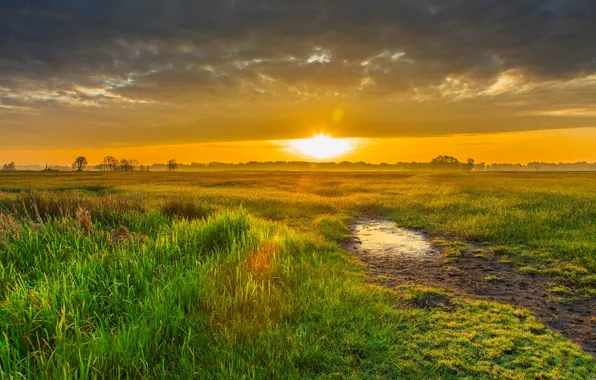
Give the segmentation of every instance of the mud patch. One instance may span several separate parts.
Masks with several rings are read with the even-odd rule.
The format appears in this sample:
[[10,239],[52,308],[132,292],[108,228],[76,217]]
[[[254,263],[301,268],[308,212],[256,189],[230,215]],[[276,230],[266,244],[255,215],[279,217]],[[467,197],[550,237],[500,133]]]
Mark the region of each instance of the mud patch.
[[[371,280],[393,288],[404,285],[422,285],[447,289],[456,295],[504,303],[529,310],[545,324],[565,337],[580,345],[587,351],[596,356],[596,331],[593,314],[596,309],[596,299],[582,299],[578,297],[571,297],[565,302],[558,301],[548,289],[557,286],[572,288],[572,284],[567,284],[542,275],[520,273],[510,264],[503,262],[497,257],[483,257],[476,254],[471,250],[463,250],[456,256],[450,256],[447,261],[442,249],[434,247],[428,238],[422,233],[398,228],[392,221],[369,217],[361,219],[350,227],[354,238],[351,242],[345,243],[344,248],[354,251],[367,266],[371,275]],[[429,300],[416,301],[415,307],[428,308],[442,303],[443,299]]]

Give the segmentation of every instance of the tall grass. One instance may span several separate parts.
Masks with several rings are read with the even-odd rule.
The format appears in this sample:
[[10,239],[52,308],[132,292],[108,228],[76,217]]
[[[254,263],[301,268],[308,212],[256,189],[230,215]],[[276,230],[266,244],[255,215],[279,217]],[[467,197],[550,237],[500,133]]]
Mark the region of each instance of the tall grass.
[[[242,189],[234,185],[201,187],[202,176],[156,174],[143,177],[143,185],[108,174],[101,186],[115,189],[94,194],[84,191],[2,192],[0,198],[0,378],[294,378],[303,377],[400,378],[521,377],[586,378],[596,376],[593,358],[538,323],[528,312],[497,304],[453,299],[449,309],[416,307],[416,300],[432,296],[437,290],[415,287],[391,291],[368,284],[359,264],[335,244],[345,237],[345,219],[357,212],[374,211],[434,232],[491,240],[490,221],[480,216],[502,214],[497,230],[504,232],[513,227],[504,224],[533,225],[532,218],[503,207],[512,204],[559,218],[564,227],[546,223],[551,240],[574,251],[576,256],[554,249],[551,255],[573,262],[592,253],[568,245],[567,229],[590,230],[589,210],[579,217],[565,210],[591,195],[567,187],[563,206],[524,183],[514,191],[506,186],[491,193],[485,178],[449,177],[440,180],[431,176],[365,178],[301,174],[265,176],[242,173],[262,185]],[[549,241],[547,235],[532,240],[513,233],[497,241],[538,246]],[[50,177],[42,185],[54,189],[63,185],[59,177]],[[330,187],[341,190],[341,195],[320,190]],[[85,186],[94,186],[99,177],[93,175]],[[14,183],[27,188],[28,176]],[[550,186],[539,186],[542,192],[553,193]],[[465,223],[466,218],[477,216],[476,223]],[[193,213],[203,207],[209,208],[209,213]],[[591,234],[585,233],[584,242],[591,242]],[[230,174],[220,180],[230,184]],[[208,183],[218,182],[213,174]]]

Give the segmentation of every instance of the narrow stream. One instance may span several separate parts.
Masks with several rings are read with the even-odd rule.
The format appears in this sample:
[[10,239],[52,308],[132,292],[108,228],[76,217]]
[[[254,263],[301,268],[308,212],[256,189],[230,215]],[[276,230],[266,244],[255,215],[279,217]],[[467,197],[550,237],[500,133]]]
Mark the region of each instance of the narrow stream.
[[434,254],[436,252],[431,243],[425,235],[419,232],[402,228],[398,228],[395,223],[388,220],[382,220],[362,219],[354,227],[354,235],[359,241],[358,248],[366,251],[370,254],[379,255],[397,255],[414,257],[418,256],[422,257]]

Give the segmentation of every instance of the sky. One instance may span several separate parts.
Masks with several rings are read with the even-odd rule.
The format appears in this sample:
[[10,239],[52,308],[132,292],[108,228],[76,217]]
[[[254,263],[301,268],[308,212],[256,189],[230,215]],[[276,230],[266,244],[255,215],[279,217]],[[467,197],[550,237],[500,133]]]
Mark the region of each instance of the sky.
[[69,164],[79,154],[96,163],[106,154],[137,158],[145,163],[162,162],[173,157],[185,162],[309,159],[287,140],[310,138],[318,134],[351,139],[352,149],[332,159],[378,162],[427,161],[441,153],[461,158],[474,157],[478,162],[596,161],[596,2],[583,0],[83,0],[0,0],[0,162]]

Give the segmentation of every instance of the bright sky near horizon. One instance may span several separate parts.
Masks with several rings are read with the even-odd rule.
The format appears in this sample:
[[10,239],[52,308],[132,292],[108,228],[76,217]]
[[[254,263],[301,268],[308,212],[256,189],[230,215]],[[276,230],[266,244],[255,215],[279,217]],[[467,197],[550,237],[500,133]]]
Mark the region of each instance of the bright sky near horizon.
[[[354,145],[355,150],[329,158],[322,158],[321,161],[362,161],[374,163],[389,162],[426,162],[440,154],[451,154],[463,161],[470,156],[478,162],[495,163],[526,163],[534,161],[549,162],[578,162],[583,161],[596,162],[596,128],[585,128],[580,130],[572,129],[552,130],[482,135],[465,135],[376,139],[359,139]],[[247,141],[242,142],[195,144],[87,149],[48,149],[8,149],[2,153],[8,158],[21,164],[49,164],[69,165],[77,155],[85,154],[92,164],[99,163],[105,155],[112,155],[118,157],[135,158],[146,164],[163,163],[174,156],[182,163],[201,162],[212,162],[283,161],[305,160],[316,161],[317,157],[309,156],[289,147],[290,141]]]
[[[259,0],[208,0],[193,2],[178,0],[0,0],[0,163],[11,161],[24,164],[68,164],[78,155],[86,155],[90,162],[99,162],[103,156],[134,157],[145,163],[162,162],[175,156],[179,162],[300,160],[309,159],[381,162],[426,161],[441,153],[488,162],[571,161],[596,161],[596,30],[596,2],[577,0],[521,0],[509,2],[494,0]],[[312,139],[320,134],[351,140]]]

